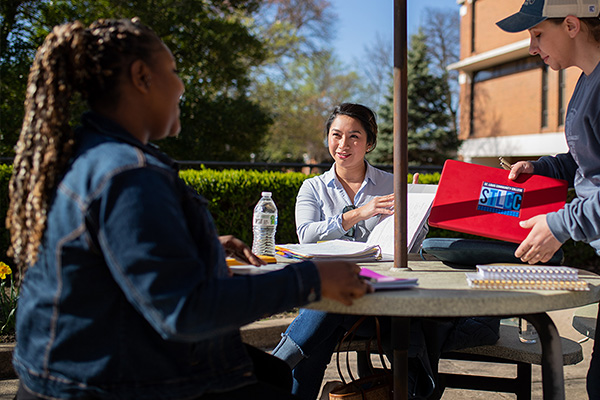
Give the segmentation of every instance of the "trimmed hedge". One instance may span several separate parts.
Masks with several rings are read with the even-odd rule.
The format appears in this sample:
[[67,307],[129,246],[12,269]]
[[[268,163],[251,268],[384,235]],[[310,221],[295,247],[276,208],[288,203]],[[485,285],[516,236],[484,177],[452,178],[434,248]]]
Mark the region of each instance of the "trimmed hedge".
[[[263,172],[239,170],[229,170],[217,171],[208,169],[180,171],[180,175],[184,181],[209,200],[209,208],[215,220],[218,231],[222,234],[232,234],[250,245],[252,241],[252,215],[255,204],[259,201],[262,191],[271,191],[278,210],[279,221],[276,236],[276,243],[297,243],[294,214],[296,195],[302,183],[308,177],[301,173]],[[565,254],[565,264],[600,273],[600,259],[592,247],[584,243],[569,240],[562,247]],[[13,167],[0,164],[0,217],[2,221],[0,228],[0,255],[0,261],[5,260],[9,241],[8,231],[3,227],[8,204],[8,182]],[[480,237],[431,227],[428,237],[457,237],[483,239]],[[420,174],[419,181],[425,184],[438,184],[440,176],[439,172],[432,174]],[[575,194],[570,190],[568,202]],[[408,175],[408,181],[412,182],[412,175]]]
[[276,243],[297,243],[297,236],[295,230],[295,199],[301,184],[308,177],[301,173],[264,172],[237,170],[227,170],[219,171],[204,169],[202,170],[187,170],[179,172],[182,179],[210,202],[209,209],[212,214],[220,234],[232,234],[251,246],[252,240],[252,216],[255,205],[260,200],[262,191],[269,191],[273,193],[273,199],[278,209],[278,224],[276,234]]

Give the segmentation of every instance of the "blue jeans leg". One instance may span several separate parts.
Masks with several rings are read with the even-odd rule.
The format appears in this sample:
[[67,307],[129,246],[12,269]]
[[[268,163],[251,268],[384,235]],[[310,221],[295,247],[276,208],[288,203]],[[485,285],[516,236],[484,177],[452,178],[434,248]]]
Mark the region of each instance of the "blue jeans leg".
[[292,369],[293,381],[292,393],[304,400],[314,400],[318,394],[323,379],[324,373],[339,340],[350,326],[360,317],[356,316],[333,314],[307,309],[301,309],[299,314],[290,325],[284,334],[281,341],[274,350],[272,354],[286,361]]

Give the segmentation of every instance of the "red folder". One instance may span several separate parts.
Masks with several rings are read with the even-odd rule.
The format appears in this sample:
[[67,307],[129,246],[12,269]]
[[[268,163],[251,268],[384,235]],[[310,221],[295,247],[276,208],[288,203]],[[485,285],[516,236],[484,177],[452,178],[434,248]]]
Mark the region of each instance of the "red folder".
[[431,226],[517,243],[523,242],[530,230],[519,227],[519,222],[537,215],[559,210],[565,205],[568,185],[566,181],[532,174],[521,174],[515,181],[507,179],[510,171],[452,160],[446,160],[428,221]]

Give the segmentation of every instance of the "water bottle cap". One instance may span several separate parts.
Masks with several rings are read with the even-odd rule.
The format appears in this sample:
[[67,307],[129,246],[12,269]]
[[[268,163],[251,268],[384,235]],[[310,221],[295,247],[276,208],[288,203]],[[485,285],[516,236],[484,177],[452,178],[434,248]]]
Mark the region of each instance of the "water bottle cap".
[[266,197],[270,197],[272,196],[272,192],[269,192],[265,191],[261,193],[261,196]]

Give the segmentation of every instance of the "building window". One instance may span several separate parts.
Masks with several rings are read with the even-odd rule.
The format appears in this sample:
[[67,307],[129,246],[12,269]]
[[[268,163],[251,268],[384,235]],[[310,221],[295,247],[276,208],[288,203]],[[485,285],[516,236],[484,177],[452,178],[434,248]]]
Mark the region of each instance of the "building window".
[[528,57],[526,58],[510,62],[475,72],[473,79],[474,83],[482,82],[491,79],[493,79],[512,74],[526,71],[545,66],[544,62],[538,57]]
[[542,112],[541,117],[541,127],[548,127],[548,65],[544,65],[542,72],[542,101],[541,108]]
[[558,91],[559,89],[558,98],[558,125],[560,126],[564,125],[565,121],[566,107],[565,109],[566,89],[565,69],[560,69],[558,75]]

